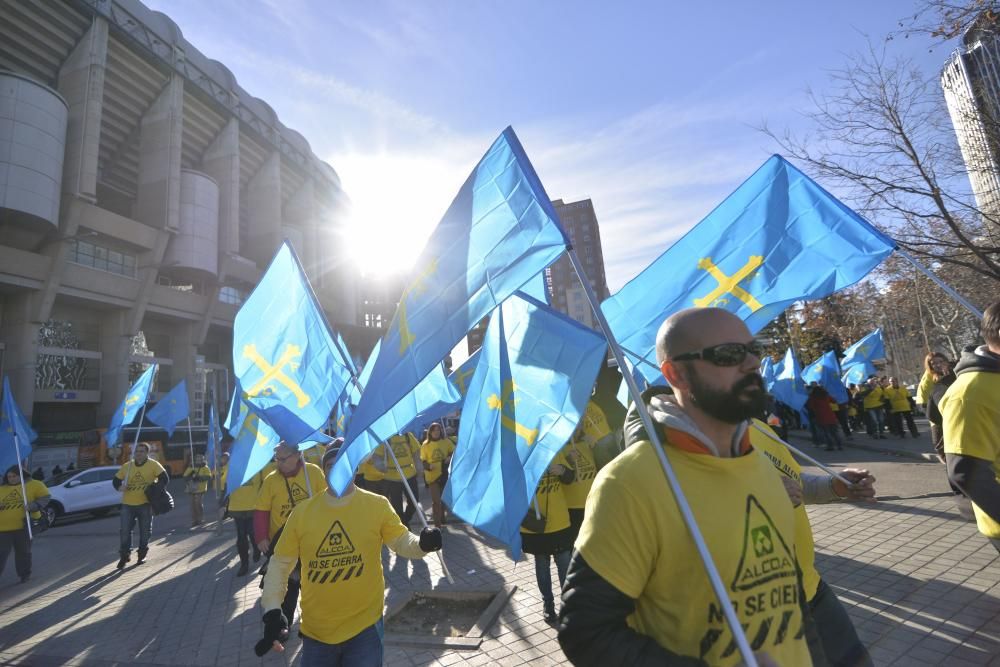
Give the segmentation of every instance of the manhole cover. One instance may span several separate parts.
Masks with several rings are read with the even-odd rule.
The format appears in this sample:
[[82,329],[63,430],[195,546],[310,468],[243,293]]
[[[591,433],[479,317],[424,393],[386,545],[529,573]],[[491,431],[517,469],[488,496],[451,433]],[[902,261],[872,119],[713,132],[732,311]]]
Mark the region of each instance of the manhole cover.
[[500,590],[454,591],[415,591],[408,594],[386,611],[385,640],[386,645],[421,647],[442,647],[471,650],[478,649],[484,635],[495,621],[515,590],[516,586],[507,586]]

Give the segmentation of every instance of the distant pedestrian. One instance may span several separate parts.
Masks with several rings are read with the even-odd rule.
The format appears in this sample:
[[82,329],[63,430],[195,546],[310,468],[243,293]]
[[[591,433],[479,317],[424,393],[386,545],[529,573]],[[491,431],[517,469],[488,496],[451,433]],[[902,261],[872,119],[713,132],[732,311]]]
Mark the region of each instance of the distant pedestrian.
[[876,377],[872,375],[864,385],[860,387],[858,396],[862,402],[865,423],[868,435],[873,438],[886,439],[882,432],[884,425],[884,400],[883,391]]
[[59,475],[63,473],[63,471],[61,467],[57,464],[53,469],[52,471],[52,475],[50,476],[54,477]]
[[830,406],[831,401],[829,393],[821,386],[817,385],[812,387],[807,402],[807,406],[810,410],[819,436],[827,451],[842,450],[843,445],[838,432],[838,421]]
[[[3,482],[0,486],[0,575],[4,569],[9,553],[14,549],[15,570],[22,584],[29,580],[32,568],[31,551],[31,541],[28,534],[26,514],[30,513],[31,518],[36,520],[41,518],[41,511],[49,501],[49,491],[41,481],[29,477],[26,469],[14,465],[7,470]],[[26,496],[28,504],[26,513],[24,502]],[[20,486],[24,479],[24,489]]]
[[536,582],[543,601],[543,619],[548,623],[555,623],[557,619],[551,579],[551,562],[555,562],[560,587],[562,591],[573,548],[573,534],[564,488],[574,480],[575,472],[561,451],[555,457],[540,479],[531,504],[520,529],[523,550],[534,557]]
[[1000,485],[995,472],[1000,468],[1000,300],[986,308],[981,326],[984,345],[965,348],[955,369],[956,379],[939,402],[943,423],[944,446],[950,479],[971,499],[979,530],[1000,552]]
[[66,472],[73,471],[77,468],[75,468],[75,464],[72,462],[70,462],[67,467]]
[[883,391],[889,402],[890,418],[890,430],[896,435],[901,438],[905,437],[904,428],[904,420],[913,438],[917,438],[919,433],[914,420],[910,399],[910,395],[907,389],[899,384],[897,378],[893,377],[889,379],[889,386]]
[[44,481],[45,477],[43,469],[39,465],[34,471],[31,475],[32,479],[39,481]]
[[[932,358],[929,354],[926,361],[928,368],[928,372],[932,378],[928,394],[925,410],[929,422],[931,442],[939,461],[947,466],[947,457],[944,444],[943,416],[940,410],[940,403],[949,387],[957,380],[952,364],[943,357],[939,358]],[[965,495],[949,478],[949,484],[954,494],[959,495]]]
[[430,493],[432,502],[432,513],[434,525],[439,527],[445,524],[446,518],[446,512],[442,499],[442,492],[448,478],[448,469],[451,457],[455,449],[454,444],[446,437],[440,424],[434,423],[427,430],[427,438],[422,444],[420,450],[420,457],[423,464],[425,483]]
[[[404,525],[408,525],[415,513],[422,510],[413,501],[404,487],[408,485],[414,499],[419,499],[419,488],[417,476],[417,464],[420,454],[420,444],[412,433],[407,432],[391,436],[386,443],[379,445],[372,456],[376,462],[381,458],[385,477],[382,485],[386,495]],[[392,458],[393,453],[399,465],[398,470]],[[402,469],[403,479],[398,473]],[[391,449],[392,455],[386,450]]]
[[184,471],[183,476],[186,480],[185,492],[190,496],[192,512],[192,527],[201,525],[204,520],[203,498],[208,488],[208,484],[214,476],[211,470],[206,464],[204,455],[196,454],[192,464]]
[[149,457],[149,446],[141,442],[135,447],[134,458],[120,467],[112,480],[115,490],[123,490],[120,518],[120,558],[116,568],[122,570],[130,559],[133,526],[138,523],[139,534],[138,563],[143,563],[148,553],[148,544],[152,528],[153,511],[147,493],[152,487],[165,488],[169,480],[168,474],[160,463]]

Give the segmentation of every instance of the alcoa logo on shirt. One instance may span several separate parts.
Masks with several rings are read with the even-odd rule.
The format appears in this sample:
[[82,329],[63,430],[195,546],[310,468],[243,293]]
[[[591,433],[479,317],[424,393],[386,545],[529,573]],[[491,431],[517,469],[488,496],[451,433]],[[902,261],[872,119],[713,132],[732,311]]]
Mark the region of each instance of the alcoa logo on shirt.
[[[803,636],[804,630],[799,617],[793,630],[792,622],[799,607],[799,587],[795,560],[785,540],[766,511],[754,495],[748,495],[742,551],[731,585],[732,603],[743,624],[754,650],[783,644],[793,631],[796,640]],[[711,661],[732,656],[738,649],[733,639],[723,644],[719,642],[724,635],[731,637],[723,615],[717,601],[709,603],[708,620],[712,625],[701,639],[701,659]]]
[[144,488],[151,483],[146,480],[141,471],[137,470],[133,470],[129,478],[127,489],[129,491],[140,491],[146,489]]
[[13,510],[21,510],[23,507],[23,500],[22,500],[20,487],[13,487],[13,488],[0,502],[0,511]]
[[340,521],[338,520],[332,524],[318,548],[316,554],[316,559],[309,561],[307,578],[310,582],[318,584],[330,584],[349,580],[353,577],[360,577],[364,569],[363,557],[357,554],[353,543]]

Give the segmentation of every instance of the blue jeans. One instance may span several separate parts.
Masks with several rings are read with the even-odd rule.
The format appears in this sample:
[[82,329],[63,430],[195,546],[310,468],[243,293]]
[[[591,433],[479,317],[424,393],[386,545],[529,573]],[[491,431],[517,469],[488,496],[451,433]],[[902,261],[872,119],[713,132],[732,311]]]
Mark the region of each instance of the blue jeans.
[[139,528],[139,550],[147,549],[152,526],[152,509],[149,503],[137,506],[121,504],[120,523],[120,554],[130,553],[132,546],[132,533],[133,525],[137,520]]
[[383,663],[383,639],[384,633],[383,618],[355,636],[339,644],[327,644],[302,635],[301,667],[381,667]]
[[[546,606],[554,604],[551,579],[549,555],[534,555],[535,571],[538,587]],[[555,560],[560,587],[563,585],[566,575],[572,551],[567,550],[556,553],[550,557]]]

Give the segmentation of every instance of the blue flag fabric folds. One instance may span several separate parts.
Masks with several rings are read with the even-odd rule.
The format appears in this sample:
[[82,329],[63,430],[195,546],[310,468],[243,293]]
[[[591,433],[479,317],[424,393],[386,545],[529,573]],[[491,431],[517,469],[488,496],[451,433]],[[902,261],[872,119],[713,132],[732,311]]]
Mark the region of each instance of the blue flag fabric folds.
[[760,370],[760,374],[764,382],[765,388],[768,393],[772,393],[772,388],[775,381],[775,365],[771,356],[767,355],[761,360]]
[[442,363],[438,365],[388,412],[381,416],[347,446],[343,447],[330,471],[329,480],[335,493],[341,494],[353,478],[358,465],[365,460],[377,446],[393,435],[405,431],[416,422],[429,421],[454,409],[462,400],[461,393],[447,380]]
[[553,207],[512,128],[507,127],[478,163],[431,235],[417,262],[383,342],[370,382],[351,418],[342,457],[349,451],[352,442],[423,379],[479,321],[561,255],[568,244]]
[[151,422],[161,427],[168,433],[168,437],[172,436],[178,423],[189,415],[188,396],[185,379],[181,381],[159,400],[154,407],[147,411],[146,416]]
[[[0,474],[5,474],[8,469],[24,461],[32,453],[32,444],[38,437],[17,405],[7,377],[3,378],[3,398],[0,407]],[[17,439],[16,447],[14,441],[15,435]],[[20,453],[20,462],[17,458]]]
[[877,375],[877,370],[871,362],[865,361],[852,364],[844,368],[844,374],[841,381],[848,386],[852,384],[859,385],[865,382],[871,375]]
[[470,384],[475,372],[481,352],[481,348],[471,355],[456,369],[447,377],[449,381],[459,392],[463,399],[467,393]]
[[366,362],[357,377],[357,385],[351,380],[337,404],[337,419],[334,425],[334,432],[339,437],[345,437],[354,409],[360,401],[361,392],[357,386],[365,387],[369,380],[381,348],[381,340],[377,340]]
[[113,415],[111,423],[105,435],[106,443],[110,448],[120,443],[121,430],[132,423],[147,401],[151,390],[154,377],[158,369],[158,364],[153,363],[149,366],[131,387],[127,393],[125,398]]
[[274,448],[281,440],[280,436],[248,406],[242,396],[240,388],[238,384],[235,391],[236,400],[239,404],[236,409],[240,419],[238,429],[233,434],[234,440],[231,446],[227,480],[226,495],[230,494],[238,488],[264,467],[273,457]]
[[509,546],[515,560],[521,553],[519,528],[543,472],[571,436],[585,410],[598,369],[605,357],[606,343],[600,335],[521,293],[511,297],[493,317],[487,330],[477,369],[464,403],[457,447],[443,498],[455,514]]
[[351,362],[338,347],[292,248],[286,240],[278,251],[260,282],[237,313],[234,324],[233,357],[235,374],[243,388],[247,403],[287,442],[299,443],[324,426],[337,400],[348,383]]
[[776,365],[773,385],[771,393],[776,399],[798,411],[802,411],[808,398],[802,377],[799,363],[792,349],[789,347],[783,360]]
[[776,154],[706,217],[635,278],[601,304],[615,337],[626,350],[655,364],[655,336],[664,318],[684,308],[715,306],[729,310],[743,319],[754,334],[795,301],[821,298],[858,282],[891,253],[896,244]]
[[827,352],[814,362],[805,368],[802,372],[802,378],[806,383],[816,382],[824,388],[837,403],[842,404],[848,401],[847,390],[842,382],[840,369],[835,352],[831,350]]
[[879,328],[874,331],[853,344],[844,351],[844,355],[841,361],[841,366],[845,369],[856,364],[883,359],[886,357],[885,350],[884,341],[881,329]]

